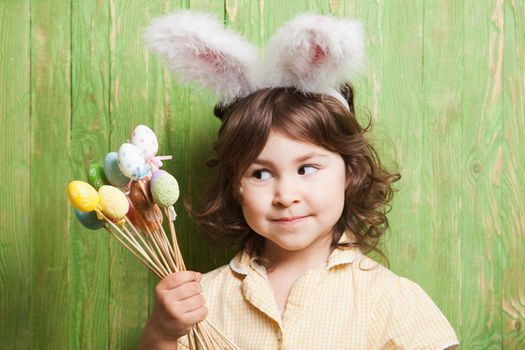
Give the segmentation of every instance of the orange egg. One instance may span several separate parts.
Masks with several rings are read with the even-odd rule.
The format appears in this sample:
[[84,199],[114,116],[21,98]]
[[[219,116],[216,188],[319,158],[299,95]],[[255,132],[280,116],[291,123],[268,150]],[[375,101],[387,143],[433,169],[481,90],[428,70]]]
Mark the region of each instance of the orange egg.
[[145,210],[150,208],[152,204],[154,204],[150,189],[150,179],[147,177],[136,181],[133,181],[130,187],[130,191],[128,196],[131,201],[136,208],[140,210]]
[[163,216],[160,208],[156,205],[149,209],[144,210],[140,210],[135,207],[131,202],[130,204],[130,208],[128,213],[128,217],[132,224],[139,230],[145,233],[159,229],[162,224],[163,220]]

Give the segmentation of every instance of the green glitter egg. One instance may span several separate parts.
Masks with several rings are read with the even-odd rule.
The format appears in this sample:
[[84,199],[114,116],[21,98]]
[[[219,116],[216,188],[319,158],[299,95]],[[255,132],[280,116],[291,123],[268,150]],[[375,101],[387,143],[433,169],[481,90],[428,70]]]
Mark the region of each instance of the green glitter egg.
[[100,164],[94,163],[96,164],[91,164],[88,170],[88,181],[97,191],[104,185],[109,185],[109,183],[105,175],[103,166]]
[[180,192],[177,180],[170,174],[163,170],[159,170],[154,173],[150,182],[151,190],[152,195],[155,203],[160,207],[166,208],[172,206],[178,200]]

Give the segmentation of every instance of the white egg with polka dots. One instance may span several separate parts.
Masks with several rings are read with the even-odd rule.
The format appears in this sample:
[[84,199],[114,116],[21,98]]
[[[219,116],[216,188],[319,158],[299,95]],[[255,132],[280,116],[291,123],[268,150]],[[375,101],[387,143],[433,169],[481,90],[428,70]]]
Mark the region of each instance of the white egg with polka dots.
[[123,143],[119,149],[118,154],[118,164],[121,171],[124,175],[132,180],[137,180],[141,179],[150,173],[150,166],[146,162],[142,154],[141,150],[132,144],[128,143]]
[[151,160],[156,154],[158,150],[158,143],[157,138],[154,132],[148,127],[144,125],[139,125],[133,130],[131,138],[131,143],[139,149],[142,155],[146,161]]

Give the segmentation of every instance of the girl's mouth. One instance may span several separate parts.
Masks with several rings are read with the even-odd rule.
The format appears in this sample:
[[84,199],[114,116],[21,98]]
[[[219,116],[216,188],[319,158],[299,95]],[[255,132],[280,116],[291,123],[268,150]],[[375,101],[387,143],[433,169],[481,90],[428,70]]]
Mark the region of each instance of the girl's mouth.
[[308,217],[310,216],[308,215],[304,215],[306,216],[299,216],[287,217],[283,217],[273,220],[272,221],[276,223],[285,225],[289,225],[301,222],[302,221]]

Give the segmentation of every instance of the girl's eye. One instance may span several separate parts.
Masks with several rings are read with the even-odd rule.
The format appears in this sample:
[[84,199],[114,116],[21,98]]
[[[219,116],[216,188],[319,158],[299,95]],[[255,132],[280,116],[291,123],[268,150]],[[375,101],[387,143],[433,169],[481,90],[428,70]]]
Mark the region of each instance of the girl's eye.
[[306,166],[301,166],[298,171],[299,174],[302,175],[306,175],[314,173],[317,171],[317,168],[313,167],[315,166],[308,165],[304,165]]
[[261,169],[263,170],[257,170],[253,172],[252,176],[258,180],[266,180],[270,178],[271,176],[270,172],[267,170]]

